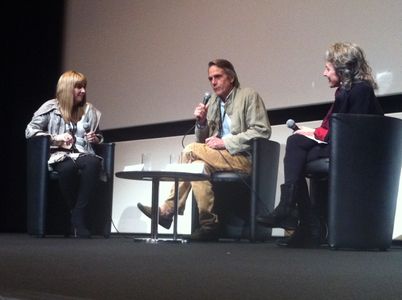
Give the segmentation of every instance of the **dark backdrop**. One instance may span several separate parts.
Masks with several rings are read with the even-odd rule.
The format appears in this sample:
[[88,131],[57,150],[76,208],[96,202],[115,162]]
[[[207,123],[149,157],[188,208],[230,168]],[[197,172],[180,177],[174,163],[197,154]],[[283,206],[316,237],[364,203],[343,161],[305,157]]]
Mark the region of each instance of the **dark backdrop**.
[[0,232],[26,232],[26,181],[25,170],[26,158],[24,130],[32,115],[42,102],[53,97],[57,81],[61,71],[64,1],[59,0],[47,1],[16,1],[2,2],[1,9],[3,17],[8,19],[7,25],[2,27],[6,53],[2,59],[5,63],[5,69],[2,87],[3,95],[1,103],[1,122],[2,134],[1,149],[3,164],[2,179],[0,215]]

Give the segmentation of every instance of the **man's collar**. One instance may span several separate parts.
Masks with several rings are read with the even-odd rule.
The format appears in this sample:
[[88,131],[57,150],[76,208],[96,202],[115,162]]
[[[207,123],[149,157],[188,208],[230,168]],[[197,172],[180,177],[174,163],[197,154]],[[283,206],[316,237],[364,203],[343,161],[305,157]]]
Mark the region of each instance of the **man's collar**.
[[232,88],[232,89],[224,100],[219,97],[222,101],[223,102],[225,103],[229,101],[232,97],[234,93],[235,87]]

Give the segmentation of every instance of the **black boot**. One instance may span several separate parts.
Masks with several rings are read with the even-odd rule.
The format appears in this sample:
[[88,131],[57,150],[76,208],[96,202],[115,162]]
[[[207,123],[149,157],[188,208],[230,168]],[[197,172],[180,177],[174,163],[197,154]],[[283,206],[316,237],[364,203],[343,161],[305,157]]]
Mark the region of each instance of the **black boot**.
[[321,230],[319,214],[319,210],[317,205],[312,203],[309,196],[307,187],[306,183],[301,186],[301,190],[300,196],[298,199],[298,204],[300,216],[300,224],[292,235],[288,238],[283,239],[278,241],[277,245],[285,247],[296,248],[316,248],[320,246],[321,240]]
[[319,214],[316,206],[314,205],[307,206],[303,218],[303,223],[306,224],[302,226],[305,228],[305,234],[303,246],[305,248],[316,248],[320,246],[321,242],[321,227]]
[[296,206],[296,201],[299,196],[299,183],[286,183],[281,185],[281,193],[280,202],[277,206],[272,212],[265,216],[257,216],[257,222],[264,226],[271,227],[278,227],[293,230],[297,228],[298,222],[298,210]]
[[[319,219],[315,217],[311,216],[305,220],[309,219],[306,224],[301,220],[299,225],[291,236],[287,238],[281,239],[276,242],[277,245],[282,247],[297,248],[318,248],[321,243],[321,235]],[[301,218],[304,219],[304,217]]]
[[83,238],[90,238],[90,233],[88,229],[85,224],[85,212],[83,208],[74,208],[72,211],[71,218],[71,222],[73,230],[73,235],[74,237]]
[[277,240],[276,243],[278,246],[282,247],[299,248],[303,248],[304,246],[304,242],[306,234],[305,232],[305,228],[302,226],[298,226],[291,236]]

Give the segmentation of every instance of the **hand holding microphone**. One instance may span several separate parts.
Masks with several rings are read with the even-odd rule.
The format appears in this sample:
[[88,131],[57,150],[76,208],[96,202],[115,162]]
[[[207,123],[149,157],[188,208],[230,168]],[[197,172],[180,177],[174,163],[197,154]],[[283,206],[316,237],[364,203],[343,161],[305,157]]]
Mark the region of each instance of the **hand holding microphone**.
[[96,132],[91,131],[90,128],[90,124],[87,122],[83,122],[83,129],[85,130],[86,134],[86,138],[89,143],[99,143],[99,140],[95,133]]
[[205,92],[204,95],[203,100],[203,104],[206,105],[207,105],[209,100],[210,100],[211,96],[212,95],[208,92]]
[[203,102],[198,104],[196,108],[195,107],[194,116],[195,116],[198,123],[201,124],[205,124],[206,120],[206,116],[208,111],[208,101],[210,100],[211,96],[211,94],[207,92],[204,94],[203,101]]
[[206,125],[206,117],[208,109],[208,108],[207,104],[210,99],[211,95],[209,92],[205,92],[204,94],[202,103],[199,103],[197,107],[195,108],[194,115],[196,118],[196,125],[193,125],[190,130],[186,132],[182,139],[182,144],[183,148],[185,148],[184,144],[184,140],[187,134],[194,129],[197,124],[197,126],[202,126]]
[[87,134],[88,133],[90,132],[90,124],[87,122],[83,122],[82,126],[83,124],[83,128]]

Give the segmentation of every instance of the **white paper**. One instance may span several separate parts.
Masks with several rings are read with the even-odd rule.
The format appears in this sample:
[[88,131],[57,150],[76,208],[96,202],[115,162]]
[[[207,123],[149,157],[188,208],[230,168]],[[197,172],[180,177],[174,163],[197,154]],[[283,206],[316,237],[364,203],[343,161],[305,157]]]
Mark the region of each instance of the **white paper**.
[[168,164],[164,170],[165,171],[183,172],[188,173],[203,174],[204,172],[204,163],[198,163],[184,164],[174,163],[172,164]]
[[293,134],[299,134],[305,136],[305,137],[310,139],[318,143],[321,143],[326,144],[328,143],[321,140],[316,139],[314,134],[315,130],[315,129],[309,127],[303,126],[301,126],[299,131],[294,132]]
[[143,171],[144,169],[144,164],[136,164],[134,165],[128,165],[124,167],[123,171]]

